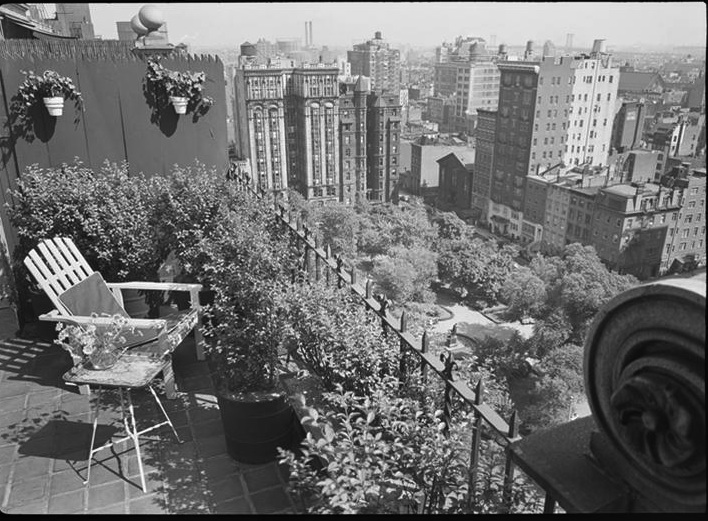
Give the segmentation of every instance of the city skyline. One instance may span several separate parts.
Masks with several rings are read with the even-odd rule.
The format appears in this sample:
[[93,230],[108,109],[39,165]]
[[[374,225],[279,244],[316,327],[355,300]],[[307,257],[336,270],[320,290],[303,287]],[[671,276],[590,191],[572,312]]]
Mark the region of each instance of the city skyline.
[[[202,47],[237,46],[244,42],[265,38],[273,41],[278,38],[300,38],[305,44],[305,21],[312,21],[314,46],[348,47],[372,37],[375,31],[382,31],[384,39],[393,43],[431,48],[460,36],[479,36],[489,40],[493,35],[497,44],[522,45],[531,39],[539,46],[549,39],[562,48],[569,32],[573,34],[574,48],[590,47],[595,38],[606,38],[609,47],[641,45],[650,46],[703,46],[706,31],[705,4],[701,2],[606,3],[596,2],[545,2],[456,3],[452,2],[377,2],[375,17],[367,6],[368,2],[318,3],[173,3],[154,3],[162,12],[168,27],[171,43],[185,43]],[[116,21],[129,21],[145,3],[106,4],[90,4],[95,33],[105,39],[117,39]],[[48,4],[51,12],[55,4]]]

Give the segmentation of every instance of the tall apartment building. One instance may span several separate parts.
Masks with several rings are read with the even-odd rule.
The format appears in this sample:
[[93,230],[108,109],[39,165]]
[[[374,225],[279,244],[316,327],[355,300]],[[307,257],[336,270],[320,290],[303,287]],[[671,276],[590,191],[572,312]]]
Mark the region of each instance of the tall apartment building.
[[617,85],[618,69],[612,66],[611,58],[604,50],[604,41],[596,40],[591,53],[571,56],[545,57],[539,62],[498,62],[501,77],[495,141],[490,213],[490,219],[505,227],[512,237],[520,238],[523,218],[522,210],[526,177],[549,169],[559,164],[572,166],[586,164],[606,166],[609,153]]
[[470,44],[464,43],[469,47],[468,52],[464,53],[455,52],[450,54],[446,61],[435,64],[434,81],[433,85],[435,95],[447,100],[451,107],[449,117],[440,122],[442,132],[462,132],[471,133],[475,126],[477,109],[496,110],[498,101],[500,72],[496,64],[498,57],[487,52],[483,41],[476,41]]
[[347,52],[347,58],[351,66],[351,72],[353,76],[362,75],[369,77],[371,81],[371,92],[399,93],[400,89],[400,51],[396,49],[391,49],[389,44],[382,39],[381,32],[377,31],[374,38],[363,43],[354,45],[354,49]]
[[367,100],[370,92],[369,79],[363,76],[359,76],[355,78],[340,78],[339,90],[340,94],[340,115],[340,134],[339,138],[342,152],[340,156],[341,166],[341,180],[343,199],[348,204],[357,200],[367,193]]
[[400,170],[400,153],[401,109],[398,91],[388,93],[384,92],[371,92],[367,99],[367,195],[370,200],[379,201],[389,201],[396,196]]
[[250,159],[252,172],[258,187],[280,193],[290,186],[309,199],[326,200],[339,200],[342,195],[339,174],[339,92],[337,79],[338,69],[333,67],[308,67],[285,69],[260,66],[254,68],[242,67],[237,69],[234,81],[235,94],[234,116],[237,156]]
[[471,189],[471,205],[475,212],[475,216],[483,222],[487,222],[494,153],[494,146],[496,126],[496,111],[478,109],[477,116],[477,124],[474,132],[475,142],[475,166]]

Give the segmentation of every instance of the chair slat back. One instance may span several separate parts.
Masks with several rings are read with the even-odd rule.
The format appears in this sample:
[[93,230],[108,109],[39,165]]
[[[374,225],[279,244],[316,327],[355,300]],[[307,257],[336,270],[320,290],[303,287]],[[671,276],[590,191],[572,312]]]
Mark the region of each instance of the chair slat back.
[[72,315],[59,300],[59,295],[79,282],[87,278],[93,271],[70,238],[60,238],[42,240],[36,248],[32,250],[24,260],[24,264],[61,314],[66,315]]

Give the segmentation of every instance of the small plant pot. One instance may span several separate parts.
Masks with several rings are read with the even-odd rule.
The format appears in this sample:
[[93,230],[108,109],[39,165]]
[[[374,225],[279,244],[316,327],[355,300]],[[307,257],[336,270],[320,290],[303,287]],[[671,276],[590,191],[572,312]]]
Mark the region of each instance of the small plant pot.
[[188,98],[182,97],[170,96],[170,101],[172,104],[177,115],[178,114],[186,114],[187,106],[188,102]]
[[63,114],[64,98],[60,96],[55,97],[47,97],[43,98],[44,103],[48,111],[51,116],[60,116]]

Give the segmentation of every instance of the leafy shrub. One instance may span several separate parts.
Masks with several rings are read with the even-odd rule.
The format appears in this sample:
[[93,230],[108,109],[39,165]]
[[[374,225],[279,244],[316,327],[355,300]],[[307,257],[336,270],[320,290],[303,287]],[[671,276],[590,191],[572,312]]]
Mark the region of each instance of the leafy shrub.
[[207,335],[214,340],[208,344],[207,353],[216,370],[220,389],[237,393],[273,390],[277,380],[275,369],[278,352],[285,333],[284,309],[281,298],[289,278],[288,268],[293,260],[286,240],[262,219],[270,203],[240,193],[235,199],[237,207],[229,212],[223,220],[217,223],[211,237],[203,243],[208,261],[204,265],[204,273],[211,282],[216,297],[208,313],[214,318],[207,330]]
[[384,376],[397,374],[399,349],[396,342],[384,336],[379,322],[374,320],[374,316],[362,305],[360,298],[322,282],[291,286],[285,296],[289,327],[288,341],[296,356],[306,363],[312,371],[320,377],[326,389],[333,391],[338,384],[346,390],[366,395]]
[[[317,441],[310,433],[304,440],[301,459],[292,452],[281,450],[281,462],[290,468],[290,487],[310,514],[403,514],[408,513],[437,514],[486,513],[503,511],[502,496],[504,449],[489,441],[483,441],[476,483],[486,486],[472,497],[469,493],[469,421],[454,422],[447,435],[443,432],[442,411],[433,409],[431,403],[399,395],[396,379],[384,379],[369,397],[362,397],[338,387],[336,392],[325,394],[325,407],[320,411],[313,409],[304,421],[320,428],[325,436]],[[523,477],[518,474],[513,483],[512,511],[523,512],[538,508],[540,499]],[[317,470],[307,463],[313,456],[323,461],[323,470]]]
[[35,285],[23,265],[24,258],[41,240],[56,237],[70,237],[91,267],[102,273],[105,279],[112,282],[135,280],[156,280],[158,268],[163,259],[151,217],[158,194],[164,189],[159,178],[148,179],[142,175],[128,175],[128,164],[111,164],[106,161],[98,172],[85,167],[77,160],[72,165],[66,164],[56,168],[40,168],[37,164],[28,167],[10,193],[11,203],[8,207],[9,218],[17,233],[18,243],[13,253],[13,264],[20,300],[24,302],[29,287]]
[[[184,282],[199,282],[209,289],[211,282],[205,273],[206,265],[209,261],[206,244],[216,232],[221,233],[223,228],[219,225],[228,217],[228,212],[236,209],[244,202],[245,194],[238,192],[234,183],[213,168],[209,169],[199,162],[192,166],[182,167],[176,166],[165,180],[168,185],[157,200],[154,223],[162,251],[173,251],[180,264],[181,272],[177,280]],[[263,209],[260,214],[264,219],[268,217]]]

